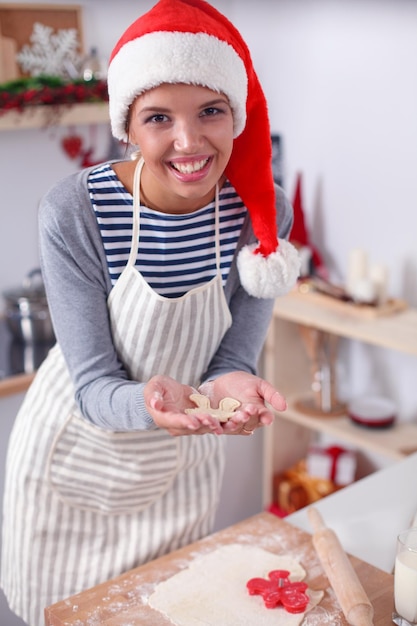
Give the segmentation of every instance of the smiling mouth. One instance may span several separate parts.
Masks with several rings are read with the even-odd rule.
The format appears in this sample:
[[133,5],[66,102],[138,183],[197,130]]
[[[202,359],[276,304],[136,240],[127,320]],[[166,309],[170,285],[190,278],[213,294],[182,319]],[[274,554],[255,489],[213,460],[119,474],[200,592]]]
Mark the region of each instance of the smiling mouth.
[[208,158],[195,161],[186,162],[178,163],[170,162],[170,166],[177,171],[182,174],[192,174],[201,171],[209,162],[210,158]]

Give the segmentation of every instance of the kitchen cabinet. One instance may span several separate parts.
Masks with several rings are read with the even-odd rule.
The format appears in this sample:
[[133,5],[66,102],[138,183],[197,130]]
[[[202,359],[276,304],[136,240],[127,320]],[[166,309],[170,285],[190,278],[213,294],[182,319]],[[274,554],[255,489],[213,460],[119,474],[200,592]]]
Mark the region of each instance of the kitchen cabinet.
[[99,102],[97,103],[82,103],[74,105],[45,106],[47,105],[28,107],[22,112],[13,110],[6,112],[0,112],[0,131],[11,131],[41,128],[52,126],[85,125],[92,124],[105,123],[109,123],[108,102]]
[[296,288],[293,292],[276,300],[273,316],[265,347],[263,360],[264,376],[286,395],[288,406],[287,410],[279,415],[270,429],[264,429],[264,479],[263,492],[265,505],[271,504],[273,475],[287,468],[303,457],[313,433],[323,433],[344,441],[363,451],[379,454],[387,460],[396,461],[417,450],[417,423],[398,422],[388,429],[370,429],[354,424],[347,415],[340,411],[335,414],[311,414],[307,411],[300,410],[299,398],[311,393],[312,381],[308,358],[300,334],[300,329],[314,329],[326,337],[351,339],[417,356],[417,309],[407,308],[391,314],[370,317],[365,314],[361,315],[355,305],[335,306],[329,296],[313,298]]

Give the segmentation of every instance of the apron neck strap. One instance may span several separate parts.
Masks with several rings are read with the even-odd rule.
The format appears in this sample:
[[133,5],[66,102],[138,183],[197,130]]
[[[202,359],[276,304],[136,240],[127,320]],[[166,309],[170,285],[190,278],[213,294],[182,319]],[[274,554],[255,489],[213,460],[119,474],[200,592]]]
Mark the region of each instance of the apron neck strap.
[[[132,237],[130,253],[128,261],[128,266],[134,266],[136,262],[138,248],[140,219],[140,182],[141,174],[144,163],[144,159],[141,157],[135,167],[133,185],[133,218]],[[215,196],[215,236],[216,264],[217,272],[220,272],[220,233],[219,200],[219,187],[216,183]]]

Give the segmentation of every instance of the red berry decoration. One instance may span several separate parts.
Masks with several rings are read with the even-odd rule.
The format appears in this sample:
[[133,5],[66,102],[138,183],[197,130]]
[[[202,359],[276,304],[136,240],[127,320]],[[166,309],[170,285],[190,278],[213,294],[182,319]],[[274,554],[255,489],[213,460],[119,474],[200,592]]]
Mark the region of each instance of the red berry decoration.
[[291,582],[289,579],[290,572],[285,570],[274,570],[268,573],[268,579],[258,578],[250,579],[247,583],[247,588],[250,595],[262,595],[266,608],[273,608],[282,605],[288,613],[301,613],[305,611],[309,602],[309,596],[305,593],[308,587],[306,583],[302,582]]

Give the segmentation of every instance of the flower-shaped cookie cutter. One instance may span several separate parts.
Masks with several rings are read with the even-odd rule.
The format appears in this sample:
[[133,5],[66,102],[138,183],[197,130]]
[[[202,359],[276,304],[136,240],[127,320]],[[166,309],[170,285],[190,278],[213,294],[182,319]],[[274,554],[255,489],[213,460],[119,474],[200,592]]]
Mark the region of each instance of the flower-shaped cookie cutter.
[[250,595],[262,595],[266,608],[275,608],[281,605],[290,613],[304,613],[309,602],[309,598],[306,592],[308,585],[303,582],[292,582],[289,580],[290,572],[286,570],[274,570],[268,573],[269,580],[261,578],[254,578],[249,580],[246,585]]
[[188,397],[196,404],[196,408],[191,408],[184,410],[188,414],[206,412],[217,419],[221,422],[225,422],[233,416],[240,404],[240,402],[232,398],[227,397],[222,399],[219,404],[219,408],[215,409],[210,406],[210,401],[208,397],[198,393],[196,394],[192,394]]

